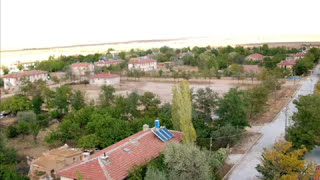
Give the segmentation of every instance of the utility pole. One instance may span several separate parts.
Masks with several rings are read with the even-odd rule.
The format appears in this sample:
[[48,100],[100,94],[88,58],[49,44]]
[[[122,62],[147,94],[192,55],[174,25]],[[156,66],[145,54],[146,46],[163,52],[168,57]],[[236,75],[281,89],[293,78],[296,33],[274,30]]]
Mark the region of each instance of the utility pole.
[[212,150],[212,137],[210,137],[210,154]]

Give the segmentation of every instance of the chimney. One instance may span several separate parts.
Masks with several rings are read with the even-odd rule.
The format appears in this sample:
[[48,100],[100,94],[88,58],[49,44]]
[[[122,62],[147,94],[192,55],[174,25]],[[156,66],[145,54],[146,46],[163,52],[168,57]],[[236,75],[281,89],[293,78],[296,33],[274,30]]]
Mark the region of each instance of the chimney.
[[143,131],[145,131],[149,130],[149,125],[145,124],[143,126]]
[[159,120],[155,120],[155,126],[158,130],[160,127],[160,121]]
[[82,158],[84,161],[89,160],[90,154],[89,152],[83,152],[82,154]]
[[105,165],[106,165],[110,164],[110,160],[108,154],[107,156],[105,152],[103,155],[103,156],[100,157],[100,158]]

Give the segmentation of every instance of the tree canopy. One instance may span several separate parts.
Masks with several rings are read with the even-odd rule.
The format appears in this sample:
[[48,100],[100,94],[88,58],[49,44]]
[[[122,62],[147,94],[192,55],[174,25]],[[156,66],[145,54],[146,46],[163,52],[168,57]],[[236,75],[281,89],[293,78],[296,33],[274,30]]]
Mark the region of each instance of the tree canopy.
[[291,179],[311,179],[315,174],[315,167],[311,164],[304,161],[302,157],[307,150],[304,146],[296,150],[292,150],[292,142],[280,141],[275,143],[273,147],[269,149],[265,149],[262,158],[262,164],[260,164],[255,168],[263,175],[259,178],[265,180],[280,179],[284,180]]
[[293,147],[298,148],[303,145],[310,151],[316,146],[320,146],[320,113],[319,115],[320,107],[320,95],[316,94],[304,96],[294,102],[298,111],[293,115],[292,119],[295,123],[288,129],[288,133],[286,138],[293,143]]

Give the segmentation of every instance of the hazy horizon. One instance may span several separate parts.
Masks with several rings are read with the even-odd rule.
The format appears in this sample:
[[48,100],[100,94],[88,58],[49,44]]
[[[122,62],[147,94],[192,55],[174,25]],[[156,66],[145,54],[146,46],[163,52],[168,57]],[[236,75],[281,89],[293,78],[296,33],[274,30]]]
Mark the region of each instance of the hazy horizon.
[[[13,49],[36,48],[85,44],[119,42],[141,40],[208,37],[220,42],[224,40],[232,43],[232,39],[239,39],[247,37],[244,41],[264,42],[271,38],[276,40],[286,35],[290,42],[303,41],[320,41],[320,25],[317,21],[319,2],[315,0],[307,0],[302,3],[296,0],[290,1],[279,1],[275,0],[263,1],[246,0],[242,1],[229,0],[225,1],[207,1],[203,0],[195,1],[144,0],[132,1],[119,0],[101,1],[97,0],[87,1],[63,1],[59,0],[53,1],[32,0],[28,1],[8,0],[3,0],[1,6],[1,50]],[[305,40],[302,36],[308,36]]]

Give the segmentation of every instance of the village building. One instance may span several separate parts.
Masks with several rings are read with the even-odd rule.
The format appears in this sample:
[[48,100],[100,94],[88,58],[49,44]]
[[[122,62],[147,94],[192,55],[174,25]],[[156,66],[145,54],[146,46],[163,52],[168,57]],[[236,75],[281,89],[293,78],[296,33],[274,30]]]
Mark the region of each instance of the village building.
[[33,179],[40,179],[41,177],[48,176],[54,177],[56,172],[68,166],[81,160],[82,158],[82,151],[78,149],[72,148],[70,148],[66,143],[65,145],[59,148],[55,149],[53,149],[45,153],[41,156],[30,163],[30,167],[29,176]]
[[[176,131],[169,131],[163,127],[161,127],[159,122],[155,127],[150,129],[148,125],[143,125],[143,130],[133,135],[90,156],[77,163],[74,164],[61,170],[57,174],[60,176],[61,180],[68,180],[77,179],[77,172],[82,174],[83,179],[106,180],[120,180],[124,179],[129,175],[128,172],[134,165],[141,166],[146,164],[154,158],[158,157],[168,143],[173,142],[182,142],[183,133]],[[166,137],[161,133],[165,133],[167,137]]]
[[99,73],[101,74],[97,74],[90,77],[90,79],[89,83],[92,85],[102,86],[105,85],[115,85],[120,84],[120,76],[116,74],[111,74],[103,73]]
[[286,59],[288,60],[284,60],[277,64],[278,67],[288,69],[292,69],[296,64],[296,60],[294,59]]
[[75,63],[71,64],[71,72],[73,77],[79,78],[83,77],[87,77],[91,75],[93,75],[94,69],[94,65],[90,63]]
[[111,67],[109,66],[114,65],[119,64],[123,62],[123,60],[119,59],[103,59],[105,60],[101,60],[95,63],[96,66],[101,67]]
[[297,59],[301,59],[305,57],[307,54],[308,53],[303,52],[299,52],[301,53],[298,53],[293,56],[295,60],[296,59],[297,61]]
[[128,64],[128,69],[131,70],[149,71],[156,70],[157,68],[157,61],[154,59],[135,58],[131,58]]
[[155,55],[153,54],[148,54],[145,56],[147,59],[151,59],[154,58]]
[[180,59],[187,55],[187,53],[180,53],[175,56],[179,59]]
[[7,90],[15,91],[19,89],[21,84],[22,84],[23,80],[28,80],[31,82],[33,82],[37,80],[41,80],[46,81],[48,77],[48,72],[44,71],[37,70],[34,70],[30,71],[22,71],[18,73],[14,73],[5,75],[2,77],[4,82],[4,89]]
[[262,61],[264,58],[264,56],[260,54],[256,53],[254,54],[252,54],[246,57],[245,60],[247,61],[251,61],[249,60],[254,61]]
[[257,65],[242,65],[243,69],[245,73],[250,75],[251,74],[258,74],[263,70]]

